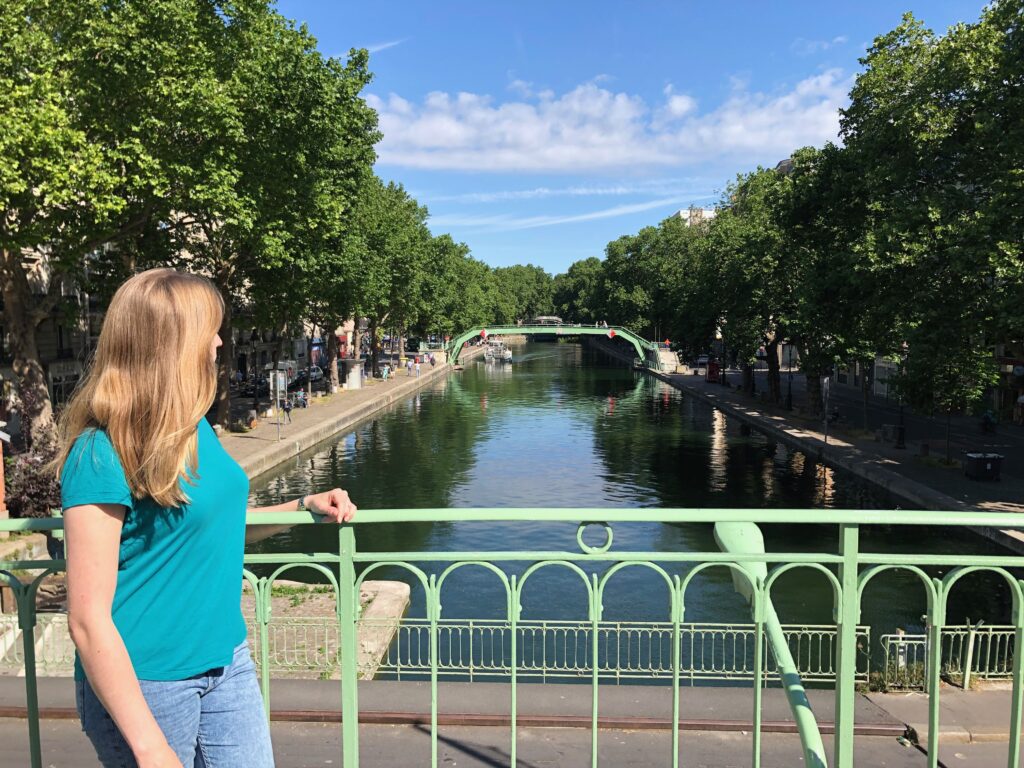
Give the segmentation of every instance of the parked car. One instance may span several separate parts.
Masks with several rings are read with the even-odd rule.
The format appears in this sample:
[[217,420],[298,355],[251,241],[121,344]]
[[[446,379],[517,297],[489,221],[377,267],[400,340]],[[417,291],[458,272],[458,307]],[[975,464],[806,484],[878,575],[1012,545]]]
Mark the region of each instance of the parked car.
[[323,382],[325,377],[323,371],[319,366],[313,365],[309,370],[303,369],[298,372],[288,386],[288,391],[293,392],[301,389],[305,389],[310,381],[315,385],[319,382]]
[[241,394],[248,397],[258,396],[260,397],[269,395],[270,392],[269,381],[267,377],[262,376],[258,377],[251,377],[243,383],[241,390]]

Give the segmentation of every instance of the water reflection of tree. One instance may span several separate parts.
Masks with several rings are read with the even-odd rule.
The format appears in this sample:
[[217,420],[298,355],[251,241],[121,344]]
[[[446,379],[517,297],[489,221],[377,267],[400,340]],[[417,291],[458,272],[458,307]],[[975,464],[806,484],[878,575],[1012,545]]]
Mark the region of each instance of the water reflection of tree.
[[[895,503],[855,478],[830,470],[798,452],[781,447],[757,433],[743,435],[738,425],[714,416],[711,407],[663,389],[659,383],[645,390],[646,397],[632,407],[619,406],[594,415],[595,446],[608,478],[649,491],[656,506],[686,508],[884,508]],[[911,575],[896,572],[881,576],[865,604],[863,620],[872,625],[875,634],[901,626],[911,632],[920,629],[923,600]],[[964,532],[917,531],[896,527],[873,526],[862,528],[862,551],[998,553],[996,545]],[[980,573],[955,589],[949,601],[949,623],[963,624],[967,618],[1004,624],[1009,619],[1010,601],[1008,590],[998,577]],[[831,619],[832,595],[826,579],[798,570],[780,580],[775,598],[783,621],[828,623]],[[838,551],[837,527],[825,525],[762,525],[768,551]],[[656,549],[717,550],[709,526],[663,526],[657,536]],[[722,573],[711,580],[729,583],[728,575]],[[892,600],[893,595],[904,595],[906,600]],[[943,569],[929,569],[941,576]]]
[[[442,508],[450,506],[451,490],[473,470],[473,449],[485,418],[477,409],[460,405],[449,386],[423,392],[368,421],[326,448],[316,449],[300,456],[295,464],[273,477],[254,484],[254,503],[273,503],[297,496],[311,488],[344,487],[360,508]],[[447,523],[406,523],[356,527],[357,547],[369,551],[420,551],[432,534],[441,531]],[[337,547],[327,529],[314,526],[297,526],[287,533],[263,543],[257,551],[331,551]]]

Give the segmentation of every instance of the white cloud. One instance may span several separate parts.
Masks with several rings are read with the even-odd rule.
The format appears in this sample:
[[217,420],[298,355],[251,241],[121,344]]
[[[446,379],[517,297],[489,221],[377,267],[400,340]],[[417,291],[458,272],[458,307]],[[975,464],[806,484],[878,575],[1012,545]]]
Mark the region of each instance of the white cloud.
[[644,195],[681,196],[693,199],[714,197],[712,190],[719,180],[691,177],[679,179],[669,178],[601,185],[575,185],[563,187],[538,187],[522,189],[435,195],[427,192],[417,192],[414,196],[423,198],[431,202],[485,203],[565,197],[571,198]]
[[519,79],[515,79],[508,83],[507,89],[525,98],[529,98],[533,96],[532,83]]
[[405,38],[366,46],[367,51],[372,54],[397,46],[407,41],[409,38]]
[[845,36],[841,35],[835,37],[830,40],[808,40],[802,37],[794,40],[790,47],[793,52],[800,56],[807,56],[823,52],[831,48],[845,44],[849,39]]
[[610,218],[642,212],[658,208],[666,208],[666,216],[687,199],[681,197],[672,197],[639,203],[624,205],[578,214],[556,216],[546,215],[519,217],[504,214],[484,216],[469,216],[458,214],[431,217],[430,224],[437,227],[454,227],[491,232],[498,232],[529,229]]
[[753,162],[785,155],[801,145],[818,145],[837,136],[839,108],[846,103],[850,81],[840,70],[830,70],[799,82],[788,91],[772,94],[751,91],[742,81],[735,81],[729,97],[720,105],[701,114],[694,99],[667,86],[661,102],[652,106],[638,95],[608,90],[591,81],[560,95],[547,91],[500,103],[487,94],[433,92],[417,105],[395,94],[367,99],[379,113],[384,138],[379,147],[381,164],[418,168],[490,172],[535,171],[581,173],[705,163],[724,159]]

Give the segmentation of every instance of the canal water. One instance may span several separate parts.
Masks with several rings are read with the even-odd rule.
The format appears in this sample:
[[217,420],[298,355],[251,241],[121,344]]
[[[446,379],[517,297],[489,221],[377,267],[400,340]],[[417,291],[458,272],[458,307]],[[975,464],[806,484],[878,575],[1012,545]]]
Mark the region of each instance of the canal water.
[[[896,503],[852,477],[831,470],[756,433],[745,436],[726,416],[670,387],[576,344],[528,344],[516,347],[512,365],[472,361],[461,371],[253,482],[252,504],[272,504],[319,488],[345,487],[360,508],[577,507],[622,507],[639,509],[658,507],[894,508]],[[517,522],[496,524],[434,523],[356,527],[358,548],[363,551],[528,550],[577,550],[575,525]],[[926,606],[921,583],[901,571],[878,577],[865,592],[862,623],[870,626],[872,639],[899,628],[918,633]],[[962,531],[875,526],[862,530],[861,551],[937,553],[998,553],[996,545]],[[628,568],[616,575],[604,597],[605,620],[639,622],[669,620],[666,586],[648,569]],[[548,568],[531,578],[523,597],[523,619],[586,619],[585,586],[564,568]],[[464,568],[446,581],[441,601],[445,618],[505,619],[504,588],[483,568]],[[801,568],[781,578],[772,595],[783,623],[824,624],[832,621],[832,593],[823,576]],[[717,549],[711,526],[639,523],[616,524],[613,550],[664,552]],[[686,596],[686,622],[749,622],[749,613],[724,569],[712,569],[697,577]],[[1009,596],[1000,582],[977,575],[961,580],[950,602],[949,622],[1005,623],[1009,618]],[[768,551],[836,551],[836,527],[811,524],[763,527]],[[299,526],[262,544],[262,551],[335,551],[338,542],[330,527]],[[391,567],[374,575],[413,583],[412,617],[424,617],[422,590],[405,570]],[[501,563],[505,572],[521,574],[527,564]],[[293,571],[287,578],[313,579],[312,572]],[[424,570],[439,572],[445,565],[425,563]],[[688,566],[665,565],[670,572],[683,573]]]

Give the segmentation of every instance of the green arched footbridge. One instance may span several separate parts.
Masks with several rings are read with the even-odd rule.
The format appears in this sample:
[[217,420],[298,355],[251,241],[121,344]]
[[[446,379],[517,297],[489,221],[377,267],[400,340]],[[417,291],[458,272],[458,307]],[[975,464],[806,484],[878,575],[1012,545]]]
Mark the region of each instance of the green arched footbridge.
[[559,325],[515,325],[481,326],[470,329],[455,337],[449,348],[449,359],[453,364],[457,363],[465,343],[486,333],[487,337],[507,335],[520,335],[535,336],[539,335],[569,338],[587,335],[604,336],[613,339],[620,339],[633,345],[637,356],[646,362],[644,364],[658,363],[657,351],[658,345],[641,337],[628,329],[619,326],[607,327],[598,327],[567,324]]

